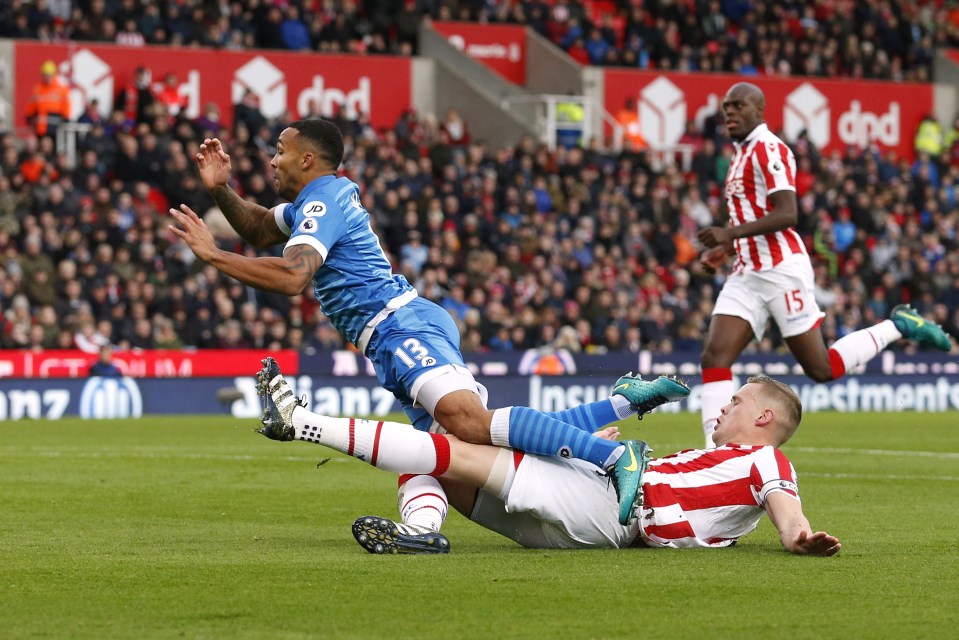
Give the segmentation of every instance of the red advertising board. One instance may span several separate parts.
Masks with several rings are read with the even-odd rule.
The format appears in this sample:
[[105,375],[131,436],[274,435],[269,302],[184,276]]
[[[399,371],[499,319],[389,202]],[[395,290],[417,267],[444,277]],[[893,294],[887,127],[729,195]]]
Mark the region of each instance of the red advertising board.
[[[163,350],[123,351],[115,352],[113,361],[124,374],[131,377],[142,378],[252,376],[261,368],[261,359],[270,356],[276,360],[284,374],[293,375],[299,373],[299,353],[292,350],[271,351],[242,349],[234,350],[209,349],[197,351]],[[97,355],[77,350],[48,350],[39,352],[6,350],[0,350],[0,378],[87,378],[90,365],[97,360]]]
[[110,113],[116,94],[131,81],[136,67],[143,66],[150,70],[154,84],[159,85],[168,73],[176,74],[180,93],[187,98],[187,116],[197,117],[207,102],[215,102],[229,125],[233,108],[248,87],[258,95],[260,109],[268,118],[281,117],[288,110],[295,117],[306,116],[316,105],[323,116],[332,116],[336,105],[342,105],[350,116],[357,112],[369,113],[373,126],[391,128],[411,101],[411,64],[409,58],[386,56],[342,56],[270,51],[233,51],[156,47],[133,48],[89,43],[49,44],[19,41],[15,45],[15,124],[24,125],[24,106],[34,84],[39,80],[41,63],[50,59],[57,64],[61,77],[71,85],[71,101],[75,118],[90,99],[97,98],[103,115]]
[[526,81],[526,35],[524,27],[512,25],[486,25],[471,23],[438,21],[431,23],[435,30],[448,39],[450,43],[470,57],[484,64],[507,80],[519,85],[524,85]]
[[605,108],[612,114],[620,113],[628,97],[635,101],[642,134],[653,149],[667,149],[678,142],[688,121],[694,120],[698,123],[717,111],[728,88],[736,82],[751,81],[764,91],[766,98],[765,120],[773,131],[782,131],[790,142],[806,129],[812,142],[825,151],[840,150],[852,145],[864,148],[875,142],[882,150],[895,150],[900,157],[913,158],[913,136],[923,117],[933,112],[933,87],[928,84],[841,80],[827,80],[816,78],[751,78],[722,74],[673,74],[605,69]]

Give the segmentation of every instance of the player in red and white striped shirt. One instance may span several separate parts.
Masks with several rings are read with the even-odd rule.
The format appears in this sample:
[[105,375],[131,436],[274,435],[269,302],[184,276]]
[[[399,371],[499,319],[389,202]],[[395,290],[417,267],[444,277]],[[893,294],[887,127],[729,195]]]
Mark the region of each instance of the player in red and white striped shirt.
[[[472,520],[529,548],[726,547],[755,528],[765,512],[778,529],[784,549],[798,554],[833,555],[841,549],[838,539],[824,532],[813,532],[801,509],[794,469],[778,448],[793,435],[801,418],[800,400],[789,387],[768,377],[753,377],[724,408],[714,435],[718,448],[685,451],[652,461],[642,478],[643,500],[636,517],[625,527],[618,522],[618,499],[606,475],[581,460],[529,455],[496,446],[465,443],[452,436],[426,433],[406,425],[314,415],[303,425],[294,416],[306,408],[298,405],[293,409],[295,438],[336,449],[382,469],[399,473],[427,474],[439,478],[452,505]],[[449,550],[449,542],[439,533],[418,534],[386,518],[367,516],[355,521],[352,531],[360,544],[372,553],[441,553]],[[619,430],[612,426],[599,433],[615,440]]]
[[[779,447],[793,435],[801,418],[801,406],[794,392],[780,382],[764,377],[754,377],[742,388],[723,409],[714,434],[717,448],[688,450],[652,461],[644,476],[644,501],[640,518],[643,541],[652,546],[685,547],[728,546],[756,527],[765,509],[775,521],[787,522],[796,509],[801,513],[795,470]],[[779,528],[784,546],[790,550],[790,538]],[[793,522],[790,527],[804,528]]]
[[737,150],[727,173],[725,188],[729,227],[707,226],[699,232],[699,239],[707,248],[700,261],[709,270],[718,269],[731,256],[735,256],[734,266],[716,302],[701,358],[703,380],[702,416],[707,448],[713,445],[711,435],[722,407],[734,390],[731,366],[752,339],[761,339],[768,319],[772,318],[806,375],[819,383],[836,379],[868,361],[893,342],[903,337],[947,351],[952,347],[948,336],[937,325],[920,317],[914,309],[903,304],[894,309],[890,319],[846,335],[827,349],[819,326],[824,316],[814,297],[814,273],[803,242],[794,229],[798,216],[795,182],[796,163],[792,152],[763,122],[765,98],[760,88],[750,83],[737,83],[729,89],[722,104],[727,131]]

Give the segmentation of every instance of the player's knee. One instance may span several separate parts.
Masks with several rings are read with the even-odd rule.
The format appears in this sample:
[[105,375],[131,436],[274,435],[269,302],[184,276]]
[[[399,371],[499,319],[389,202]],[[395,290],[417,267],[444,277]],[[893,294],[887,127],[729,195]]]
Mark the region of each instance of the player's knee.
[[824,365],[808,365],[804,366],[804,372],[809,378],[816,382],[827,382],[834,379],[834,375],[832,369],[828,364]]
[[478,444],[490,444],[490,425],[492,412],[484,407],[478,396],[458,393],[444,397],[437,405],[433,417],[448,431],[463,441]]
[[454,434],[462,440],[475,444],[491,444],[489,425],[488,422],[481,420],[464,420],[460,434]]
[[722,351],[721,349],[709,344],[704,347],[701,356],[701,366],[703,369],[714,368],[727,368],[730,366],[729,359]]

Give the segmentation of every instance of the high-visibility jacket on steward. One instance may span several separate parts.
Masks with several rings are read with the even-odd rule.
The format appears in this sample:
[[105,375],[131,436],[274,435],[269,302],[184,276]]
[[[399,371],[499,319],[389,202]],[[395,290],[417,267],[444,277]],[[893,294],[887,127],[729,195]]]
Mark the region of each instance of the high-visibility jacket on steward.
[[34,86],[25,111],[28,121],[32,122],[37,135],[47,135],[50,126],[69,120],[70,110],[69,89],[55,77],[48,82],[40,82]]

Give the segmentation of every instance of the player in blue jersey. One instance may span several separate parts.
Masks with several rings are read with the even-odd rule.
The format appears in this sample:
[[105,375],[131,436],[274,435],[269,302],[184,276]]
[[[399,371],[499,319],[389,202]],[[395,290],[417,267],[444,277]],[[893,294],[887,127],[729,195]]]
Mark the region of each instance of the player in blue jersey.
[[[398,398],[416,429],[427,430],[438,424],[464,441],[508,447],[540,455],[581,458],[607,471],[618,492],[621,520],[630,520],[647,448],[641,441],[618,443],[594,437],[585,425],[606,424],[689,394],[685,385],[664,377],[652,385],[637,385],[637,379],[626,375],[617,383],[612,400],[548,415],[523,406],[487,410],[485,391],[466,367],[459,350],[460,335],[447,311],[420,296],[402,275],[395,275],[370,225],[370,215],[361,205],[358,185],[336,173],[344,154],[343,140],[336,126],[322,119],[294,121],[280,134],[271,164],[278,193],[290,202],[268,209],[243,199],[229,185],[232,164],[219,139],[205,139],[196,158],[202,180],[235,230],[256,248],[285,243],[282,257],[249,257],[219,249],[203,221],[186,205],[169,211],[177,223],[169,229],[188,244],[197,257],[237,280],[260,289],[293,295],[299,294],[311,281],[321,308],[341,334],[372,361],[381,384]],[[447,500],[434,478],[419,476],[405,483],[400,495],[404,523],[437,531],[446,515]],[[293,400],[277,408],[286,426],[311,419],[309,411],[292,412],[297,403]],[[292,439],[293,430],[267,427],[261,432],[276,439]]]

